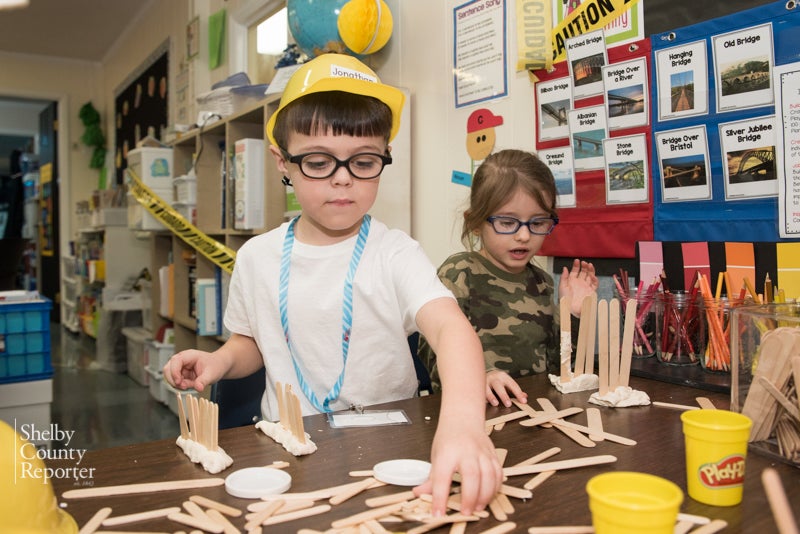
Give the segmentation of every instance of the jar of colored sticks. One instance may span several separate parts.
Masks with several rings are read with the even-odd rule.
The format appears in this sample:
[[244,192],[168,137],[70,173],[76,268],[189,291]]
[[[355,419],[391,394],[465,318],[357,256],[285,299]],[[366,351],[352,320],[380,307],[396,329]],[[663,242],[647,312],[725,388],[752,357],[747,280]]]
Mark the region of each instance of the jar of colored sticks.
[[730,321],[733,309],[745,304],[746,300],[742,298],[732,298],[723,297],[719,298],[703,298],[703,315],[705,319],[707,331],[707,341],[705,350],[700,359],[700,364],[707,372],[730,373],[731,367],[731,360],[730,343],[732,334]]
[[696,291],[668,291],[661,294],[660,303],[656,310],[657,346],[656,355],[659,362],[668,365],[698,365],[705,351],[706,337],[706,323],[703,313],[703,301],[701,295]]
[[655,356],[657,347],[656,336],[656,308],[661,305],[660,293],[656,284],[649,287],[632,288],[627,291],[616,288],[616,296],[620,301],[620,324],[622,329],[624,323],[627,305],[636,305],[636,313],[632,357],[641,359]]

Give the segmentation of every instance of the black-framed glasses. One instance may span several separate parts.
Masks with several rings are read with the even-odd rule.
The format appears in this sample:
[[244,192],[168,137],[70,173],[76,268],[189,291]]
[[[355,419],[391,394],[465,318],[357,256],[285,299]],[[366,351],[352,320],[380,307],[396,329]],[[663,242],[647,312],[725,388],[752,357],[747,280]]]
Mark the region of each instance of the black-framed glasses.
[[392,163],[392,158],[388,155],[383,155],[375,153],[362,153],[356,154],[344,160],[340,160],[332,155],[324,152],[314,152],[292,155],[284,151],[285,158],[291,163],[298,164],[303,175],[311,179],[326,179],[330,177],[341,167],[345,167],[354,178],[365,180],[377,178],[386,166]]
[[556,217],[539,217],[533,218],[527,221],[522,221],[516,218],[508,216],[491,216],[486,219],[492,226],[495,232],[499,234],[515,234],[525,224],[531,234],[540,235],[549,235],[560,220]]

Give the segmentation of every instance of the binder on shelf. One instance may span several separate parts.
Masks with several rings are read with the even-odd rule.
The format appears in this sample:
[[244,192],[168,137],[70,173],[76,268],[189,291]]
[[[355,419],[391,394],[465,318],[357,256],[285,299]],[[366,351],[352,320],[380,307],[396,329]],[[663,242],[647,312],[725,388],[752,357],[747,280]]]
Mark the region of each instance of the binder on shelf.
[[197,314],[197,334],[205,336],[214,336],[220,334],[218,316],[219,310],[217,282],[214,278],[198,278],[195,286],[196,292]]
[[246,138],[236,141],[234,157],[235,186],[234,197],[235,204],[234,223],[234,229],[255,229],[264,227],[264,165],[265,147],[263,139]]

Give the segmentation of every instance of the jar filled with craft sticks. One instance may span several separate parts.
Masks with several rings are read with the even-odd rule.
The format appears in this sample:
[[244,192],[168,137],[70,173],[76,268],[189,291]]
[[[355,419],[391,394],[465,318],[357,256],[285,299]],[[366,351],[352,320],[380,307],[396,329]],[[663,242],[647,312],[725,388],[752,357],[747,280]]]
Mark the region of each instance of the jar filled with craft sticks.
[[731,328],[731,353],[732,365],[731,410],[743,413],[753,421],[749,439],[751,449],[768,454],[800,468],[800,402],[797,397],[800,384],[800,303],[775,303],[736,308],[732,311]]

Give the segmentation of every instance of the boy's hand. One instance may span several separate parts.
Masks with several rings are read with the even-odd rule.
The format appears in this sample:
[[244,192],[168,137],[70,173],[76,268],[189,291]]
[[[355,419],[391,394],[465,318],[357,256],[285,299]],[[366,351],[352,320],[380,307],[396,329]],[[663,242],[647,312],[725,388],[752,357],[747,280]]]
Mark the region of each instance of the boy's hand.
[[558,298],[564,297],[568,298],[570,302],[570,310],[573,316],[580,317],[581,309],[584,298],[594,293],[598,289],[599,283],[595,273],[595,269],[592,263],[575,259],[573,263],[572,269],[568,271],[566,266],[564,267],[559,281]]
[[511,407],[512,403],[510,398],[509,393],[518,401],[527,405],[527,395],[520,387],[512,377],[505,372],[500,370],[492,370],[487,372],[486,377],[486,398],[488,403],[496,407],[501,403],[506,407]]
[[187,389],[192,388],[201,392],[207,385],[214,383],[224,376],[224,370],[220,367],[218,358],[213,358],[210,353],[194,349],[188,349],[173,355],[163,367],[163,376],[169,384],[179,389]]
[[498,492],[502,481],[502,470],[493,445],[481,426],[471,431],[466,431],[461,421],[440,421],[434,440],[431,453],[432,468],[428,481],[413,489],[416,495],[432,494],[432,515],[436,517],[444,516],[446,509],[446,504],[450,494],[452,478],[454,473],[460,474],[461,513],[467,515],[485,508]]

